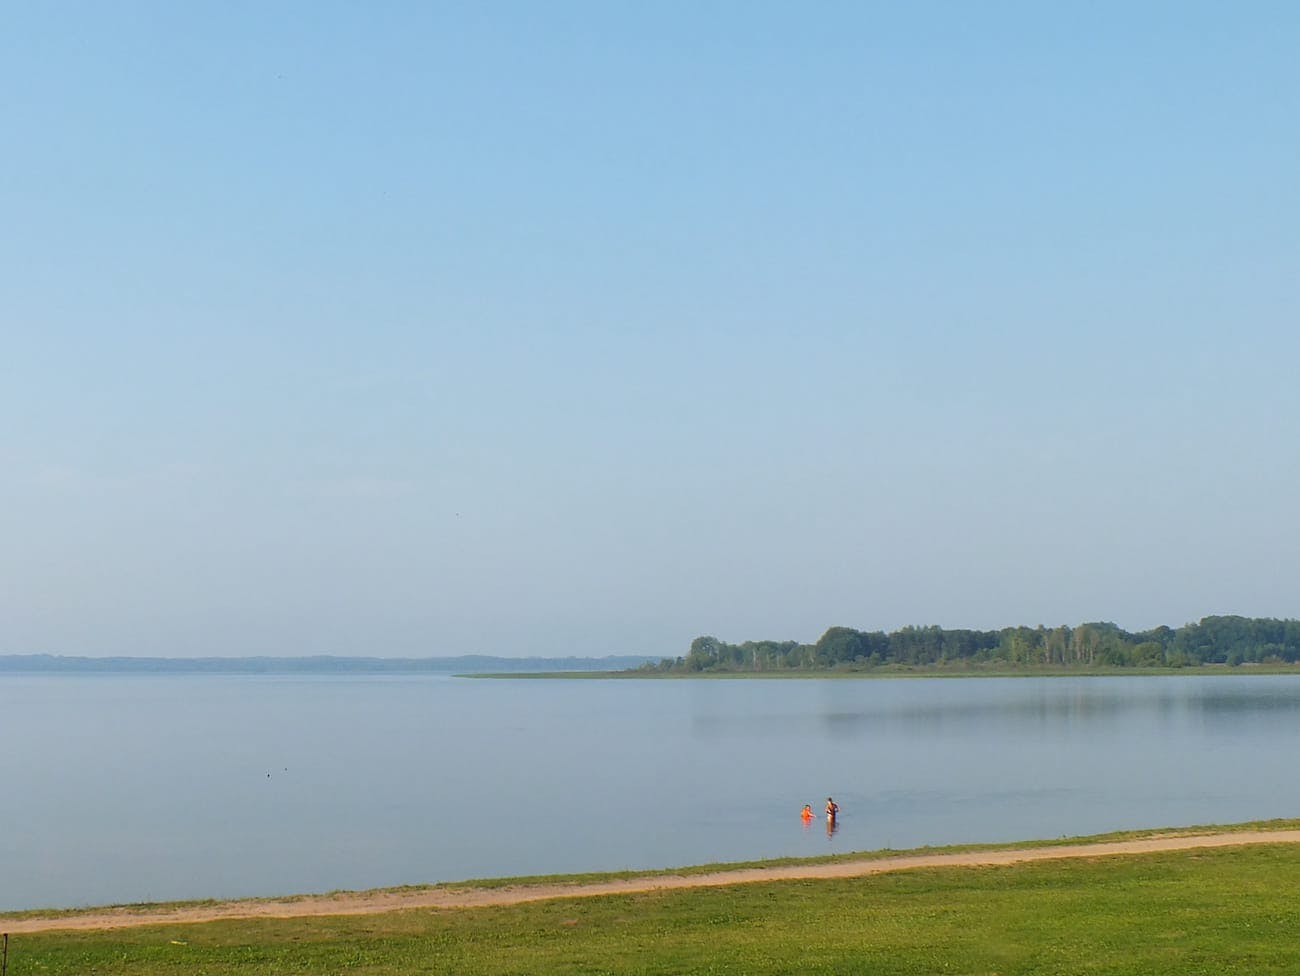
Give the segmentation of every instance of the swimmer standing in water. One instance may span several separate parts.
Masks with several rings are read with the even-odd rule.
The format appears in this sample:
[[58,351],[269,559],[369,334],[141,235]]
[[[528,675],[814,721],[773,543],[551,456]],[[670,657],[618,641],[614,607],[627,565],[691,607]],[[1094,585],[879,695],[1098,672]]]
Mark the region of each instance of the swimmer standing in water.
[[813,816],[812,809],[810,804],[805,804],[802,809],[800,814],[802,822],[806,825],[810,822]]
[[838,830],[838,815],[839,807],[831,797],[828,797],[826,808],[826,834],[829,841]]

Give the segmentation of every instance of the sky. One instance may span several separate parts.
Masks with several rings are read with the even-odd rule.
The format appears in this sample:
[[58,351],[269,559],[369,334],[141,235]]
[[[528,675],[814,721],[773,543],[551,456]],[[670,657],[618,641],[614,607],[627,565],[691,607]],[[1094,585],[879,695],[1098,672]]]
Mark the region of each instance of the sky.
[[1300,617],[1300,58],[1300,6],[1292,3],[808,3],[36,2],[13,0],[0,18],[0,653],[166,656],[682,655],[693,638],[815,640],[829,625],[891,630],[913,623],[978,628],[1110,620],[1131,631],[1220,613]]

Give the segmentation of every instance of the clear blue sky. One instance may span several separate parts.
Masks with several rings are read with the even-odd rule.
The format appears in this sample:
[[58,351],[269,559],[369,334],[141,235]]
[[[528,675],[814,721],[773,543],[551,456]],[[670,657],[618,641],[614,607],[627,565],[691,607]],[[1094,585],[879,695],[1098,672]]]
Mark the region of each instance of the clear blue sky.
[[889,630],[911,623],[986,628],[1110,619],[1131,630],[1218,613],[1300,616],[1300,6],[1293,3],[54,3],[0,7],[0,653],[191,655],[681,654],[695,635],[813,640],[830,624]]

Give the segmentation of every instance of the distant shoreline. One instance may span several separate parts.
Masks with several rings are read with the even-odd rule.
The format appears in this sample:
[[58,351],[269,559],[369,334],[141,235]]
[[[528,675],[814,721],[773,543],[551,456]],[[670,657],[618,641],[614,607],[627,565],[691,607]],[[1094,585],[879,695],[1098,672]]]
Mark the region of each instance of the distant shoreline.
[[940,678],[1122,677],[1212,675],[1231,676],[1256,675],[1300,675],[1300,664],[1257,664],[1248,662],[1238,665],[1210,663],[1183,667],[1109,667],[1069,669],[1058,667],[991,668],[987,669],[933,666],[887,666],[871,669],[793,669],[757,671],[656,672],[639,669],[620,670],[485,672],[461,673],[459,677],[482,679],[505,678],[517,679],[659,680],[872,680]]
[[1087,677],[1189,675],[1273,675],[1300,674],[1300,663],[1254,663],[1143,667],[1121,666],[1073,667],[1027,665],[1019,667],[956,664],[930,665],[887,664],[873,667],[793,668],[766,670],[655,671],[642,666],[658,659],[640,656],[540,658],[507,658],[483,655],[431,658],[334,657],[329,656],[200,658],[96,657],[44,655],[0,655],[0,675],[282,675],[446,675],[465,678],[632,680],[810,680],[840,680],[930,678]]
[[455,674],[471,672],[511,673],[515,672],[600,673],[636,668],[657,658],[628,655],[601,657],[542,657],[510,658],[482,655],[418,658],[342,657],[316,655],[300,657],[204,657],[194,658],[61,656],[44,654],[0,655],[0,674],[406,674]]

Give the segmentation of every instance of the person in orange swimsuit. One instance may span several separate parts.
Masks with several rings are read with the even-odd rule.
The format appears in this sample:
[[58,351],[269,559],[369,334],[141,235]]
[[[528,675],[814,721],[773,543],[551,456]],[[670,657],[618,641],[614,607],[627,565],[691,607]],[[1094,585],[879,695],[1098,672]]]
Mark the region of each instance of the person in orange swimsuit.
[[805,804],[802,809],[800,816],[804,824],[808,824],[811,820],[813,816],[812,808],[810,804]]

